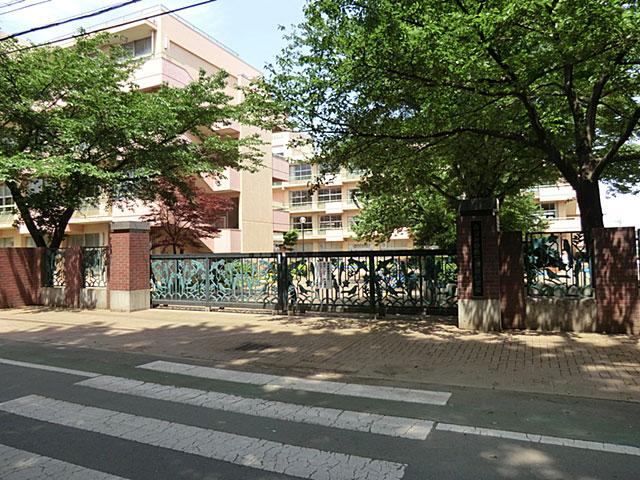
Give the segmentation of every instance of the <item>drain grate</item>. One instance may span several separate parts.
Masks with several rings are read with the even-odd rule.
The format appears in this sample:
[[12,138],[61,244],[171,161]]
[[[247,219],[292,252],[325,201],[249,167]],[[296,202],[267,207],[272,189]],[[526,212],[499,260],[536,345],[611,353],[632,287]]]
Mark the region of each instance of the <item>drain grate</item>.
[[240,351],[244,351],[248,352],[261,351],[268,349],[273,346],[269,344],[260,343],[248,342],[240,345],[233,350]]

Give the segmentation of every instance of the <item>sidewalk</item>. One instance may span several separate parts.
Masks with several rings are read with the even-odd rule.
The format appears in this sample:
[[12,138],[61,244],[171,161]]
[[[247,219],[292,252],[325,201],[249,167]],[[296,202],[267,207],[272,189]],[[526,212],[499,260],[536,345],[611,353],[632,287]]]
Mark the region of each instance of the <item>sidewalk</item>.
[[154,310],[125,314],[102,311],[70,311],[29,308],[0,311],[0,339],[143,353],[154,355],[181,358],[219,367],[305,376],[317,374],[330,379],[360,379],[381,384],[414,387],[433,385],[451,385],[542,393],[561,394],[640,402],[640,338],[593,334],[506,333],[476,333],[460,330],[452,326],[424,321],[347,319],[335,317],[295,317],[219,312],[212,313],[180,310]]

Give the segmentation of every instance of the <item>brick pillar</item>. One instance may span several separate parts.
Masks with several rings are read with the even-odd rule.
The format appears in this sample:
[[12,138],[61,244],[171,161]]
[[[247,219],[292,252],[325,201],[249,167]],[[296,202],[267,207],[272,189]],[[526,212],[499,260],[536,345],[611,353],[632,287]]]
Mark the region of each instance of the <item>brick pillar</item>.
[[64,303],[67,308],[80,308],[80,294],[81,290],[84,286],[83,270],[82,247],[78,246],[72,246],[64,249],[64,276],[65,280],[64,295]]
[[501,323],[504,329],[521,329],[525,328],[526,305],[525,298],[523,244],[521,232],[499,232],[498,241],[500,265],[500,289]]
[[495,331],[501,329],[501,313],[500,304],[498,238],[497,211],[497,202],[492,199],[472,199],[461,202],[458,223],[458,242],[457,246],[458,270],[458,315],[460,328],[487,331]]
[[150,305],[150,279],[149,224],[144,222],[114,222],[111,224],[110,241],[109,297],[111,311],[123,311],[127,312],[148,309]]
[[623,227],[621,228],[601,228],[592,230],[594,249],[594,274],[597,315],[598,324],[596,330],[611,333],[625,333],[640,334],[640,308],[638,290],[638,277],[636,259],[636,235],[633,227]]

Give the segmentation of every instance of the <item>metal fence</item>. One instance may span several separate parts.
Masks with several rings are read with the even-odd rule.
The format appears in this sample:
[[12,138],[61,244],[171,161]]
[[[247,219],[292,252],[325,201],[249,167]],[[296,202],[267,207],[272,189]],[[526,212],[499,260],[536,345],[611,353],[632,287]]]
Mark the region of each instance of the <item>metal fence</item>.
[[525,277],[526,288],[528,296],[547,297],[592,297],[594,293],[592,274],[593,270],[588,241],[583,232],[535,232],[527,235],[524,247]]
[[82,258],[84,287],[107,287],[107,275],[109,247],[84,247]]
[[405,251],[372,251],[264,254],[211,254],[151,255],[152,304],[185,304],[211,306],[234,306],[343,312],[392,312],[453,314],[457,308],[457,266],[453,252],[438,250],[409,250]]
[[64,249],[45,249],[44,284],[45,287],[65,287],[64,257]]
[[[108,273],[107,275],[109,247],[82,247],[82,269],[83,287],[106,287],[108,280]],[[65,268],[65,249],[48,249],[45,251],[44,286],[49,287],[64,287],[66,275]]]

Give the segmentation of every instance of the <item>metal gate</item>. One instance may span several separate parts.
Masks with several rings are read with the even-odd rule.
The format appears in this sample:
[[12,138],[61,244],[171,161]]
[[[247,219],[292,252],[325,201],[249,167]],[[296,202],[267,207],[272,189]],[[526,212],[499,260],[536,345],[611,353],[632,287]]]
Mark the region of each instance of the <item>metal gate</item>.
[[389,250],[340,252],[241,254],[209,254],[151,255],[151,295],[154,306],[164,304],[268,308],[283,311],[291,309],[336,312],[405,313],[424,313],[455,314],[457,310],[457,266],[454,253],[446,250]]

